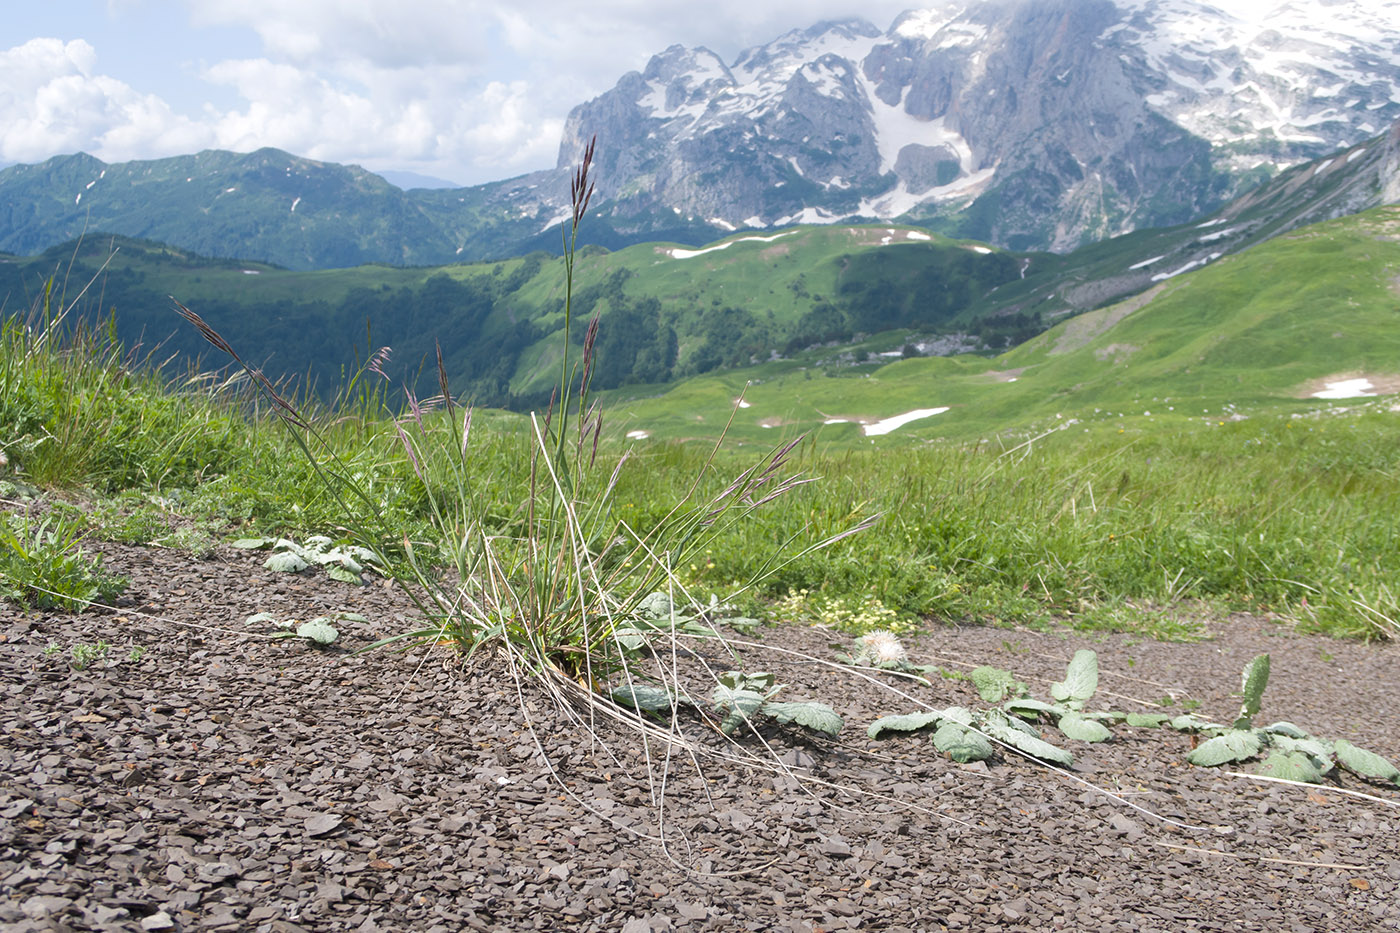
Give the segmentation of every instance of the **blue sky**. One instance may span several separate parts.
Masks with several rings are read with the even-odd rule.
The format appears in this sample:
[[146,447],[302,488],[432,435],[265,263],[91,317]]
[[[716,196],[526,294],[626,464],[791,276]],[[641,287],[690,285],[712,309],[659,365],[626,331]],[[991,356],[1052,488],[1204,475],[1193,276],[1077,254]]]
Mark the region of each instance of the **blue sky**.
[[564,118],[571,107],[608,89],[625,73],[673,43],[708,46],[729,61],[742,49],[827,18],[860,16],[885,29],[910,0],[711,0],[701,3],[666,0],[517,0],[507,3],[478,0],[50,0],[8,4],[0,23],[0,163],[32,162],[81,149],[107,161],[162,157],[217,147],[247,152],[267,144],[321,160],[358,163],[374,170],[408,170],[470,185],[554,165]]

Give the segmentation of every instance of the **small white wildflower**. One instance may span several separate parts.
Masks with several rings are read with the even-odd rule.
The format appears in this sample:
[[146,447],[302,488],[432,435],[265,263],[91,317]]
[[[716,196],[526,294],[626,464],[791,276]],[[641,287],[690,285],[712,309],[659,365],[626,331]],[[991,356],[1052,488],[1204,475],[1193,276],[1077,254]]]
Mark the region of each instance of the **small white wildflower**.
[[872,632],[858,639],[859,645],[858,658],[866,663],[878,666],[886,664],[898,664],[907,662],[907,653],[901,642],[893,632],[885,630]]

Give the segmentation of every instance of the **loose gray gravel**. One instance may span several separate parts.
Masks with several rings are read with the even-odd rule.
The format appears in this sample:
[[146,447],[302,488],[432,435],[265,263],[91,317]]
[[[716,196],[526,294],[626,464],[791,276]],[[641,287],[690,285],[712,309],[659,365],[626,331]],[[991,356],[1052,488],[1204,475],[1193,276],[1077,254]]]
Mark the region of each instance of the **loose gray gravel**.
[[[1317,789],[1270,784],[1188,766],[1189,739],[1171,731],[1119,728],[1106,745],[1074,745],[1074,773],[1053,772],[1013,756],[965,767],[940,758],[923,735],[871,743],[863,729],[875,716],[914,708],[849,673],[746,648],[745,667],[776,671],[794,697],[823,698],[849,723],[836,743],[776,727],[762,734],[787,770],[676,755],[665,769],[656,744],[649,762],[628,733],[600,722],[601,743],[532,684],[519,696],[501,660],[485,656],[463,667],[441,649],[353,654],[353,649],[412,625],[412,605],[391,589],[267,573],[256,555],[223,549],[205,562],[174,552],[102,544],[109,567],[133,579],[118,613],[0,612],[3,743],[0,747],[0,925],[9,930],[601,930],[631,933],[674,930],[1351,931],[1400,930],[1400,790],[1344,776]],[[1207,622],[1210,638],[1193,644],[1008,629],[939,627],[909,642],[914,660],[960,671],[984,663],[1012,669],[1041,697],[1077,647],[1099,651],[1103,703],[1140,711],[1167,697],[1217,718],[1234,715],[1241,666],[1263,650],[1274,658],[1263,719],[1287,719],[1329,739],[1346,738],[1400,760],[1400,650],[1297,635],[1265,619],[1242,617]],[[364,614],[331,649],[257,637],[242,621],[256,611],[303,619],[343,610]],[[789,626],[762,630],[761,644],[832,658],[832,633]],[[937,678],[931,687],[880,677],[935,706],[979,702],[965,681]],[[74,644],[110,644],[107,659],[79,672],[67,660]],[[696,716],[685,727],[716,748]],[[1341,793],[1345,789],[1383,797],[1388,805]]]

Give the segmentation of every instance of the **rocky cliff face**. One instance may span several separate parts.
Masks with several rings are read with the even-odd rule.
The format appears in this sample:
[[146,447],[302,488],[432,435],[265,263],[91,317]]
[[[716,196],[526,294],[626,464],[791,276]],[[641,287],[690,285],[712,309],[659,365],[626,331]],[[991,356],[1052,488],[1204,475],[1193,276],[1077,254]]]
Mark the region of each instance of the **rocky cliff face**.
[[902,15],[885,33],[860,21],[823,23],[745,52],[729,65],[707,50],[672,47],[570,116],[561,146],[560,167],[571,165],[587,138],[598,135],[602,190],[614,226],[645,228],[659,213],[725,229],[864,218],[921,220],[1010,247],[1064,249],[1133,229],[1186,221],[1288,166],[1373,136],[1400,116],[1400,3],[1385,0],[1285,3],[1258,20],[1241,19],[1194,0],[988,0],[944,3]]

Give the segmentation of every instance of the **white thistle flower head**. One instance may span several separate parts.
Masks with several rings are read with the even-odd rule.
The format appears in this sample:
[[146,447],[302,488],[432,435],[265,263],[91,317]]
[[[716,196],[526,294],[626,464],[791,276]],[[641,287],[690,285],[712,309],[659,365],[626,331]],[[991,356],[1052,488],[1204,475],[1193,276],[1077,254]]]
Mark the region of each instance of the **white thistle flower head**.
[[907,662],[907,651],[896,635],[889,631],[874,631],[860,638],[859,657],[865,662],[873,665],[894,664]]

